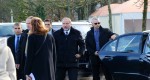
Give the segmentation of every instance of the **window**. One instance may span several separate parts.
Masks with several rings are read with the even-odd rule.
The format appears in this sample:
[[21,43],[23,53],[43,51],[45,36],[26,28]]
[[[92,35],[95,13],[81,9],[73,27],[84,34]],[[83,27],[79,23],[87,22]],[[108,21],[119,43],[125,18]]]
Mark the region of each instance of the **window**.
[[150,34],[146,42],[144,51],[146,54],[150,54]]
[[141,35],[128,35],[130,36],[125,36],[119,39],[117,50],[119,52],[125,52],[132,53],[130,52],[137,53],[138,53],[140,45],[141,37]]
[[112,42],[106,46],[103,50],[106,51],[116,51],[116,48],[117,40],[116,40]]

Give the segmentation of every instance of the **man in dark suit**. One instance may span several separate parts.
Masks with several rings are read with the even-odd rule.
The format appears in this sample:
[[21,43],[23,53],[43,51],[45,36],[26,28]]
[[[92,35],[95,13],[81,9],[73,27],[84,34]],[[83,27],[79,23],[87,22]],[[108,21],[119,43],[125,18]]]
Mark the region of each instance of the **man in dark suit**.
[[94,18],[96,17],[92,18],[91,22],[93,27],[92,27],[90,31],[87,32],[87,35],[85,40],[86,44],[87,51],[89,52],[90,56],[91,63],[93,76],[93,80],[100,80],[100,75],[99,77],[100,73],[100,60],[98,56],[98,52],[102,47],[105,43],[106,43],[111,39],[115,39],[116,35],[108,29],[104,28],[100,25],[100,21],[96,18]]
[[68,74],[69,80],[77,80],[78,72],[78,61],[82,54],[84,53],[85,49],[85,45],[82,37],[80,31],[77,30],[72,27],[71,26],[71,19],[67,17],[66,17],[62,19],[62,28],[55,32],[53,36],[54,36],[56,42],[56,46],[57,60],[56,67],[57,65],[56,70],[56,80],[64,80],[66,75],[66,72],[68,72]]
[[[23,31],[21,35],[20,42],[19,46],[18,53],[17,55],[20,66],[20,70],[21,68],[23,75],[24,73],[24,70],[26,58],[27,55],[25,54],[26,52],[26,46],[28,37],[28,33],[29,33],[31,28],[32,28],[31,24],[31,20],[33,17],[34,16],[30,16],[26,19],[27,29]],[[22,80],[25,80],[25,75],[24,75],[24,79]]]
[[20,68],[19,70],[20,64],[17,62],[19,62],[18,59],[18,57],[16,56],[18,53],[19,44],[22,31],[21,23],[15,23],[13,27],[13,29],[15,33],[16,34],[8,38],[7,43],[7,44],[10,48],[13,54],[15,61],[17,72],[17,80],[22,79],[23,75],[22,73],[21,75]]
[[46,29],[47,27],[49,31],[48,34],[54,35],[52,34],[56,31],[52,28],[52,23],[51,19],[46,19],[45,18],[44,23],[46,27]]

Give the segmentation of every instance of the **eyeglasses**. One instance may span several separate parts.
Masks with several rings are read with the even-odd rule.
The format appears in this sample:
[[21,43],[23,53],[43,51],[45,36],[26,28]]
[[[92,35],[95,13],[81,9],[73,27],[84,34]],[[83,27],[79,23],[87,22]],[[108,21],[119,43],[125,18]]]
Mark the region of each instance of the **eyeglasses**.
[[95,25],[100,24],[100,22],[96,23],[94,23]]

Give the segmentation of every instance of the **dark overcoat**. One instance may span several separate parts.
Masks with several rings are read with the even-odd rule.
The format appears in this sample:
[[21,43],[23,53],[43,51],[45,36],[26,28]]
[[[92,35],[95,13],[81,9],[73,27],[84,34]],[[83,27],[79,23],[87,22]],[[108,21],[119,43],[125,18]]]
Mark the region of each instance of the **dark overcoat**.
[[7,44],[8,46],[11,50],[13,54],[15,61],[16,62],[15,47],[15,35],[12,36],[7,39]]
[[[96,50],[96,44],[94,36],[94,27],[92,27],[90,31],[87,32],[86,39],[85,38],[86,46],[87,50],[90,55],[90,59],[92,64],[100,64],[98,63],[100,59],[99,58],[99,57],[94,54]],[[101,28],[103,27],[101,25],[99,28],[100,33],[99,31],[99,43],[100,49],[101,49],[103,45],[107,43],[109,41],[111,37],[114,33],[112,33],[109,29],[105,28]]]
[[24,30],[22,34],[21,35],[20,40],[19,47],[17,55],[16,54],[17,60],[16,59],[18,65],[19,63],[22,68],[24,68],[25,64],[25,48],[28,35],[29,34],[27,34],[29,30]]
[[82,55],[83,54],[85,50],[85,46],[84,41],[82,37],[80,32],[77,30],[73,28],[70,29],[70,31],[69,35],[66,36],[64,33],[64,31],[61,27],[61,29],[55,32],[53,36],[54,36],[56,42],[56,46],[57,52],[56,50],[57,54],[57,67],[78,67],[78,60],[75,55],[78,54]]
[[[35,77],[35,80],[55,80],[55,68],[56,51],[54,38],[51,35],[47,34],[46,39],[45,36],[46,35],[42,35],[32,34],[28,37],[28,44],[27,53],[27,57],[25,67],[25,74],[28,75],[32,72]],[[44,38],[45,40],[45,41],[43,44]]]

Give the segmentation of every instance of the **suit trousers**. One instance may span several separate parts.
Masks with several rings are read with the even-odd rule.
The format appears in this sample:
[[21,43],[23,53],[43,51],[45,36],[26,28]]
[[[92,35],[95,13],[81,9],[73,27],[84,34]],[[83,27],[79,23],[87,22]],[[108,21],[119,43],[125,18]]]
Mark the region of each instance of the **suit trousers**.
[[91,64],[93,77],[93,80],[100,80],[100,78],[101,68],[100,63],[98,64]]
[[57,67],[56,72],[56,80],[65,80],[66,74],[67,72],[69,80],[77,80],[78,74],[78,68],[76,67]]

